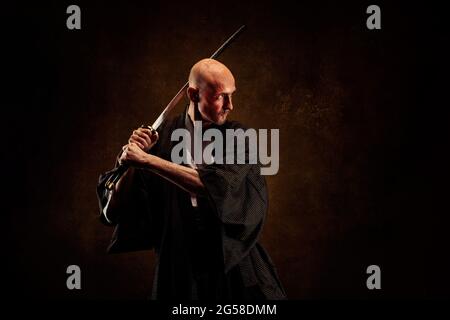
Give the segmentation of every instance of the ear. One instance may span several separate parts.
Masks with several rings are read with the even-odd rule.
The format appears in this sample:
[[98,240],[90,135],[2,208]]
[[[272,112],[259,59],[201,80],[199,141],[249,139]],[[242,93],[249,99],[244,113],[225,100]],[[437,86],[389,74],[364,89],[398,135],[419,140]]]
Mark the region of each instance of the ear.
[[192,102],[197,103],[198,103],[200,99],[199,98],[199,90],[195,88],[192,87],[188,87],[187,92],[188,97]]

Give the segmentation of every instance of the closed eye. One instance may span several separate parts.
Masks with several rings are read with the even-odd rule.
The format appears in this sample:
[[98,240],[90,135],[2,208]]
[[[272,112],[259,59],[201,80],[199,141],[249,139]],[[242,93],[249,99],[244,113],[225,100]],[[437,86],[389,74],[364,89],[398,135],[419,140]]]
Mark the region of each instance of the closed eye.
[[221,98],[225,99],[228,95],[231,99],[232,95],[232,94],[223,93],[221,94],[220,94],[216,96],[216,100],[220,99]]

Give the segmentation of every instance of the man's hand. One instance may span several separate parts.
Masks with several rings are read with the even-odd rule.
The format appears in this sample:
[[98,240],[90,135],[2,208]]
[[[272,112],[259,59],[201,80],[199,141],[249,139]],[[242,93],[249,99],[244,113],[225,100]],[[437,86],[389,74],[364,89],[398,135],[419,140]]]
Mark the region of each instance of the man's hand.
[[147,152],[155,145],[158,139],[158,133],[152,134],[151,130],[147,128],[139,128],[135,130],[134,130],[128,141],[129,144],[133,143],[135,144],[144,151]]
[[121,156],[119,159],[119,164],[125,164],[133,167],[137,167],[140,168],[145,167],[149,159],[149,154],[148,154],[144,151],[143,151],[141,147],[134,143],[130,143],[122,147],[123,151]]

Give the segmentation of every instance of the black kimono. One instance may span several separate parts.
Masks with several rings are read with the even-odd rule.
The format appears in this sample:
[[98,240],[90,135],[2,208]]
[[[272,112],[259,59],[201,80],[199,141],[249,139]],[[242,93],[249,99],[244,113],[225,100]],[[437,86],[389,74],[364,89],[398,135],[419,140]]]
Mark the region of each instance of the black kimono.
[[[108,221],[102,212],[107,202],[107,191],[104,186],[105,182],[116,169],[101,175],[97,189],[103,223],[115,226],[113,237],[108,249],[110,253],[124,252],[137,250],[154,249],[157,255],[157,262],[152,293],[152,299],[203,300],[246,300],[285,299],[285,293],[279,281],[272,261],[258,241],[261,232],[268,206],[265,178],[260,173],[260,166],[253,164],[214,164],[197,167],[200,178],[206,189],[207,197],[197,197],[197,208],[191,204],[191,195],[174,184],[147,170],[135,169],[132,197],[126,209],[121,210],[116,221]],[[177,142],[170,141],[172,130],[185,127],[185,113],[165,123],[158,129],[159,141],[149,152],[170,161],[171,149]],[[227,121],[224,125],[214,127],[224,132],[227,128],[242,128],[237,122]]]

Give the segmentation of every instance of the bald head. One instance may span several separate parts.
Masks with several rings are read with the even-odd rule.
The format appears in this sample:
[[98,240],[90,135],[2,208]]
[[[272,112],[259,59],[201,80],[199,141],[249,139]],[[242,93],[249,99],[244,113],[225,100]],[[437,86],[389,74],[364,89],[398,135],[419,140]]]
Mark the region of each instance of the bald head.
[[235,89],[235,80],[232,73],[225,65],[214,59],[203,59],[196,63],[191,69],[189,76],[189,82],[188,95],[191,102],[190,109],[194,110],[194,106],[197,106],[202,118],[206,122],[220,124],[224,123],[228,114],[233,108],[231,97]]
[[213,89],[219,86],[225,82],[234,82],[234,78],[231,72],[225,65],[218,61],[213,59],[202,59],[194,65],[191,69],[189,76],[189,86],[198,89],[209,88]]

